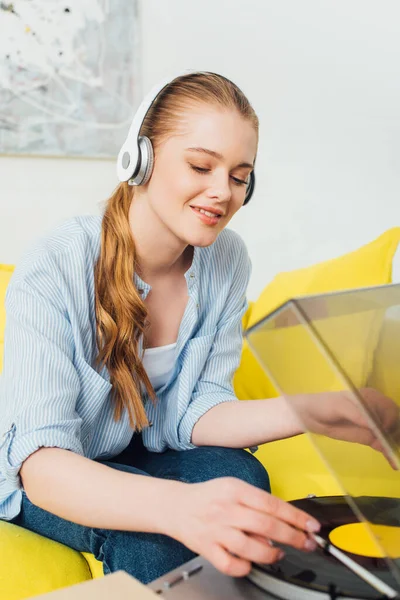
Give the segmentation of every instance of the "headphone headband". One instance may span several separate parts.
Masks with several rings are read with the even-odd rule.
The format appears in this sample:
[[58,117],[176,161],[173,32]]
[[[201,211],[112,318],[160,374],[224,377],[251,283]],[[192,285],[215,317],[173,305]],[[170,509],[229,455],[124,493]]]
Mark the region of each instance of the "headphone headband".
[[[201,71],[185,70],[172,78],[164,79],[152,88],[142,101],[134,116],[125,141],[119,152],[117,160],[117,174],[119,181],[123,182],[128,181],[132,185],[142,185],[148,181],[151,175],[154,161],[153,152],[151,141],[147,138],[139,135],[144,120],[152,105],[162,91],[175,79],[186,75],[204,73]],[[255,181],[254,171],[251,171],[244,204],[248,203],[254,191]]]
[[136,112],[133,119],[126,139],[118,154],[117,165],[117,173],[119,181],[127,181],[136,175],[140,151],[139,144],[139,135],[141,127],[146,116],[152,105],[163,89],[169,85],[172,81],[178,77],[191,74],[198,73],[198,71],[185,70],[172,78],[167,78],[156,84],[144,98]]

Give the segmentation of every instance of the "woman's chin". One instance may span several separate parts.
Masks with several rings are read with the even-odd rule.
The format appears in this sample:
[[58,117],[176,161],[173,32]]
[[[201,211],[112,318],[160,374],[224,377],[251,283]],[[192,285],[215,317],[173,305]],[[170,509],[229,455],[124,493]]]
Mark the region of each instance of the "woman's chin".
[[217,238],[220,231],[215,230],[211,232],[203,232],[196,235],[193,233],[187,237],[187,243],[192,246],[201,247],[205,247],[209,246],[214,243]]

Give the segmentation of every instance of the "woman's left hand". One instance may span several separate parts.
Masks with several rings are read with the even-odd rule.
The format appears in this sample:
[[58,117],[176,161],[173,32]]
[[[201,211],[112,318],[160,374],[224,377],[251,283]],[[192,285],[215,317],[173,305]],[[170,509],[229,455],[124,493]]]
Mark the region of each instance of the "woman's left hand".
[[[383,453],[393,468],[397,469],[398,467],[382,445],[369,418],[365,415],[352,392],[348,390],[339,392],[325,392],[317,394],[308,394],[293,396],[289,399],[301,418],[306,430],[333,438],[367,445]],[[358,392],[362,399],[364,406],[387,437],[394,441],[397,448],[400,443],[400,409],[394,401],[373,388],[361,388]]]

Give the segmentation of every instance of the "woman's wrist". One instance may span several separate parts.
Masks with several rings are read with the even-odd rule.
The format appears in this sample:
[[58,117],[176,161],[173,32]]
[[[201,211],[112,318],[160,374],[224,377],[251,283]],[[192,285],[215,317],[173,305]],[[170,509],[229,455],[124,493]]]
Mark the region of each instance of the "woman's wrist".
[[176,520],[180,517],[177,514],[177,506],[185,492],[188,484],[180,481],[164,479],[159,479],[148,477],[149,488],[143,499],[145,506],[142,507],[144,515],[148,515],[149,521],[144,530],[148,532],[157,533],[174,537],[174,533],[177,528]]

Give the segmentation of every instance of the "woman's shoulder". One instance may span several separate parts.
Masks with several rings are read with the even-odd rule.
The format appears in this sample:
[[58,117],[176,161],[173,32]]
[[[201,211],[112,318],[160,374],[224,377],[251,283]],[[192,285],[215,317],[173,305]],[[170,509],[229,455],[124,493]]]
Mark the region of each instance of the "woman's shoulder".
[[66,220],[48,232],[30,245],[17,265],[12,279],[14,283],[18,280],[25,279],[36,272],[54,273],[67,270],[78,272],[87,265],[93,266],[99,252],[100,246],[101,225],[102,217],[93,215],[79,216]]
[[31,250],[38,255],[43,254],[51,254],[55,255],[64,253],[73,250],[77,252],[89,249],[90,247],[97,248],[100,240],[101,226],[102,217],[94,215],[85,215],[71,218],[61,223],[42,237],[33,245]]

